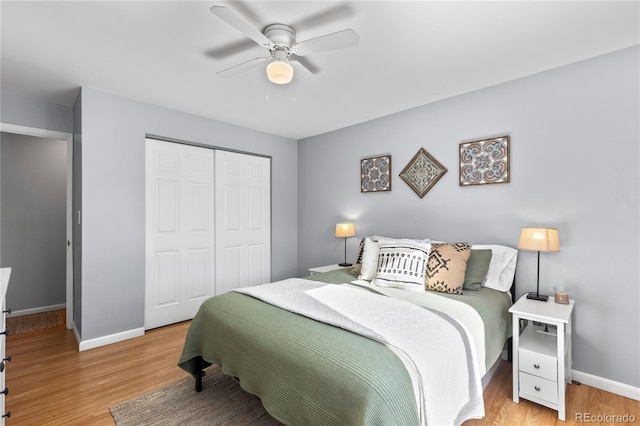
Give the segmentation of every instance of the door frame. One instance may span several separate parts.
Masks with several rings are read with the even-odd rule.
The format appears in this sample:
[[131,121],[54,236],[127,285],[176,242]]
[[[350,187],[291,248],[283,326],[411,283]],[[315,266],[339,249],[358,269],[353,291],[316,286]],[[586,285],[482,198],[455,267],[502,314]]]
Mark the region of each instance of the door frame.
[[66,141],[67,149],[67,197],[66,202],[67,206],[66,223],[67,250],[66,251],[66,329],[73,329],[73,284],[74,280],[73,271],[73,168],[73,134],[70,133],[31,127],[0,122],[0,132],[3,132]]

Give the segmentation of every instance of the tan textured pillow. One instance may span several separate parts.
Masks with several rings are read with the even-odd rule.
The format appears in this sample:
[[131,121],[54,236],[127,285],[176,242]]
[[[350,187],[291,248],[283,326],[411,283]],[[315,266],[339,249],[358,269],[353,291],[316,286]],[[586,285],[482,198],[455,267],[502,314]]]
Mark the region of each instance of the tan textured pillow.
[[432,243],[426,270],[425,289],[441,292],[456,294],[462,294],[467,262],[471,253],[471,246],[466,243]]

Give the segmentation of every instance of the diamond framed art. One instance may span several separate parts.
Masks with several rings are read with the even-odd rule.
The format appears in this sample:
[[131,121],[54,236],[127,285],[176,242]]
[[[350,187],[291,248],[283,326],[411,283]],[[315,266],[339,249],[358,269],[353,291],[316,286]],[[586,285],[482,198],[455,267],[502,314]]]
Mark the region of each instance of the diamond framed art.
[[383,156],[372,157],[362,159],[360,167],[361,175],[361,192],[364,193],[391,191],[391,155],[385,155]]
[[423,148],[421,148],[403,170],[399,175],[421,199],[448,170]]
[[459,144],[459,186],[466,186],[505,183],[510,183],[510,163],[509,159],[510,141],[510,137],[507,135],[497,137],[465,142]]

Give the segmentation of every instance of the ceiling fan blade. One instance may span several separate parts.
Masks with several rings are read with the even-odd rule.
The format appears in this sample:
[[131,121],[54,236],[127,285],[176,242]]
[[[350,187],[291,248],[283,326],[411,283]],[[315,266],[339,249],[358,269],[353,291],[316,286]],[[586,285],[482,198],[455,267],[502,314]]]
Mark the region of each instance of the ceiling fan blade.
[[252,25],[246,21],[232,10],[222,5],[215,5],[209,9],[212,13],[220,18],[230,25],[250,38],[260,45],[267,48],[271,48],[272,42],[261,32]]
[[302,56],[339,49],[357,46],[359,43],[359,36],[353,29],[346,29],[341,31],[340,31],[315,38],[298,43],[291,48],[291,51],[298,56]]
[[242,52],[251,49],[255,48],[256,44],[251,40],[247,38],[243,38],[220,46],[211,48],[204,51],[205,55],[212,58],[217,59],[227,58],[228,57]]
[[231,77],[253,68],[259,65],[267,62],[271,60],[271,57],[258,57],[226,69],[220,71],[216,73],[217,76],[222,77]]
[[319,68],[307,59],[302,57],[290,56],[289,60],[295,66],[297,65],[307,73],[313,75],[319,72]]
[[328,8],[305,18],[299,20],[290,25],[294,28],[304,29],[307,30],[313,27],[316,27],[334,22],[340,19],[347,18],[354,15],[354,13],[351,7],[345,3],[342,3]]

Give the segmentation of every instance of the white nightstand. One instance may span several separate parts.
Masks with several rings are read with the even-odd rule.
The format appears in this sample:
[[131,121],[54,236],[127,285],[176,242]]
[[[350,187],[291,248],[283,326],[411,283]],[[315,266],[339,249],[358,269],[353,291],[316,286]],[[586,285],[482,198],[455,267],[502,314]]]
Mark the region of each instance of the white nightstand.
[[[557,410],[559,419],[565,421],[566,395],[566,384],[572,381],[571,359],[571,316],[575,302],[571,299],[569,304],[558,304],[551,298],[546,302],[527,299],[524,294],[509,310],[513,315],[513,402],[518,403],[520,397]],[[520,334],[520,320],[529,320],[525,330]],[[547,324],[549,332],[544,333]]]
[[309,271],[310,275],[312,275],[329,272],[335,270],[352,268],[352,266],[342,267],[344,266],[339,266],[339,264],[331,264],[333,265],[329,265],[318,267],[310,268]]

